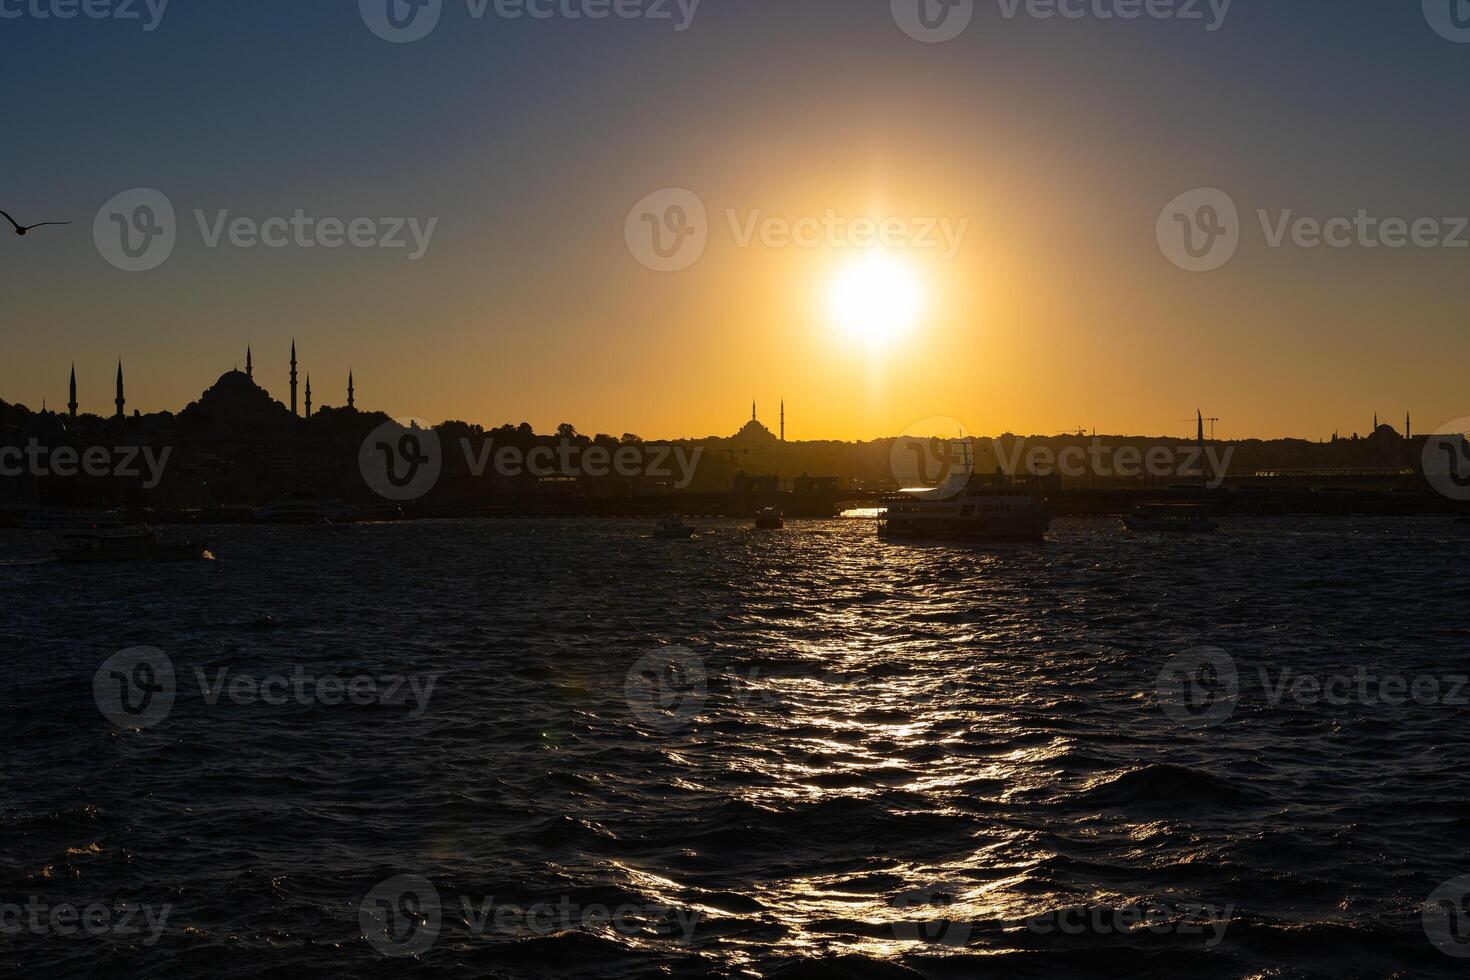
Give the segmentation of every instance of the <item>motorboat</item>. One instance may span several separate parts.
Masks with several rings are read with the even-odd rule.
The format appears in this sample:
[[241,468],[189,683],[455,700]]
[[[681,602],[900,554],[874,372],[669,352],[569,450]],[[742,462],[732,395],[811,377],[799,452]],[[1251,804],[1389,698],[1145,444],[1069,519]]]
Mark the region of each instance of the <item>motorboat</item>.
[[780,529],[784,527],[784,517],[776,507],[765,507],[756,513],[754,525],[757,529],[768,530]]
[[687,539],[694,536],[694,529],[688,525],[679,517],[664,518],[658,522],[653,533],[654,538],[667,539]]
[[165,543],[157,531],[146,529],[111,533],[72,534],[65,536],[66,545],[53,551],[57,561],[72,564],[124,563],[133,562],[155,563],[201,560],[211,556],[204,544],[192,541]]

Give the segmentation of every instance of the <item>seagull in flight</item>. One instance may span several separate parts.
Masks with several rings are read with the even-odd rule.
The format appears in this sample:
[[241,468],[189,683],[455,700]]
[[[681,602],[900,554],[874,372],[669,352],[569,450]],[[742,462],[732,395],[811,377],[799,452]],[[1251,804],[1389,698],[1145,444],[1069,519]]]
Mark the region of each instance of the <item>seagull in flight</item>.
[[43,222],[27,226],[22,226],[10,215],[2,210],[0,210],[0,214],[14,226],[15,232],[18,236],[24,236],[30,231],[36,228],[54,225],[68,225],[73,223],[71,221],[59,222]]

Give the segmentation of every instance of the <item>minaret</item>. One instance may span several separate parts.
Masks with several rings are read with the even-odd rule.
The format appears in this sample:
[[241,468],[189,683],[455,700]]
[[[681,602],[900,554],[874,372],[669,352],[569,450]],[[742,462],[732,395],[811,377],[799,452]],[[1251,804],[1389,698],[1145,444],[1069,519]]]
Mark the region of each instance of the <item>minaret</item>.
[[68,406],[70,418],[75,419],[78,411],[77,392],[77,386],[74,362],[71,369],[69,388],[69,401]]
[[1405,439],[1407,440],[1412,438],[1412,434],[1411,413],[1406,413],[1405,432]]
[[124,416],[125,401],[123,371],[121,360],[119,360],[116,381],[116,396],[115,400],[116,410],[116,420],[122,420]]
[[347,403],[347,408],[351,410],[355,409],[355,392],[353,374],[349,370],[348,398]]
[[248,378],[253,379],[253,370],[252,355],[250,347],[247,345],[246,371],[245,372]]
[[757,422],[757,415],[756,402],[757,401],[753,400],[752,405],[752,422]]
[[296,346],[293,338],[291,346],[290,377],[290,408],[293,415],[297,415],[297,361]]
[[784,399],[781,401],[780,412],[780,441],[785,443],[785,422]]
[[309,419],[312,414],[312,400],[310,378],[309,373],[306,378],[305,395],[305,417]]

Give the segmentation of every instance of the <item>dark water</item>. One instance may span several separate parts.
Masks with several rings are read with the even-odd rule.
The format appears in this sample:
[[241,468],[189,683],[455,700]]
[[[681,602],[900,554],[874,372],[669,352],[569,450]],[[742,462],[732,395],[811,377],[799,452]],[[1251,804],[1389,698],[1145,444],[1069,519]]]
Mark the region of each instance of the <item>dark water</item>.
[[[1422,917],[1430,893],[1470,871],[1470,711],[1453,678],[1470,670],[1470,532],[1436,522],[1319,521],[1241,525],[1196,543],[1127,537],[1108,522],[1060,521],[1046,546],[990,550],[878,543],[868,521],[796,524],[774,535],[713,521],[695,542],[654,541],[639,522],[428,523],[331,529],[210,529],[219,560],[201,565],[86,570],[25,560],[45,552],[46,538],[10,531],[0,540],[5,684],[0,746],[0,972],[18,976],[253,977],[262,975],[508,977],[1463,977],[1460,907]],[[110,657],[136,646],[157,647],[176,671],[171,712],[150,727],[117,728],[94,699],[94,675]],[[199,684],[296,676],[362,679],[356,699],[311,687],[274,705],[209,694]],[[130,653],[98,686],[108,711],[161,704]],[[98,906],[109,926],[67,935],[47,917],[56,908]],[[1419,699],[1384,694],[1383,676],[1420,680]],[[433,685],[426,702],[388,689],[398,676]],[[1306,686],[1275,697],[1280,670]],[[1337,694],[1312,698],[1313,679]]]

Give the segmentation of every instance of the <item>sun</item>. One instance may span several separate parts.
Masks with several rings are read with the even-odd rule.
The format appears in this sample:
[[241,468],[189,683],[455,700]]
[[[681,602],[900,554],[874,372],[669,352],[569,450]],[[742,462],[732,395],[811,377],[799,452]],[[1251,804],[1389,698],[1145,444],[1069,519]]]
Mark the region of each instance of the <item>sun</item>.
[[851,340],[872,347],[883,346],[901,338],[913,328],[923,308],[923,290],[918,276],[905,260],[892,252],[873,250],[849,262],[839,270],[830,285],[827,300],[828,313],[835,327]]

